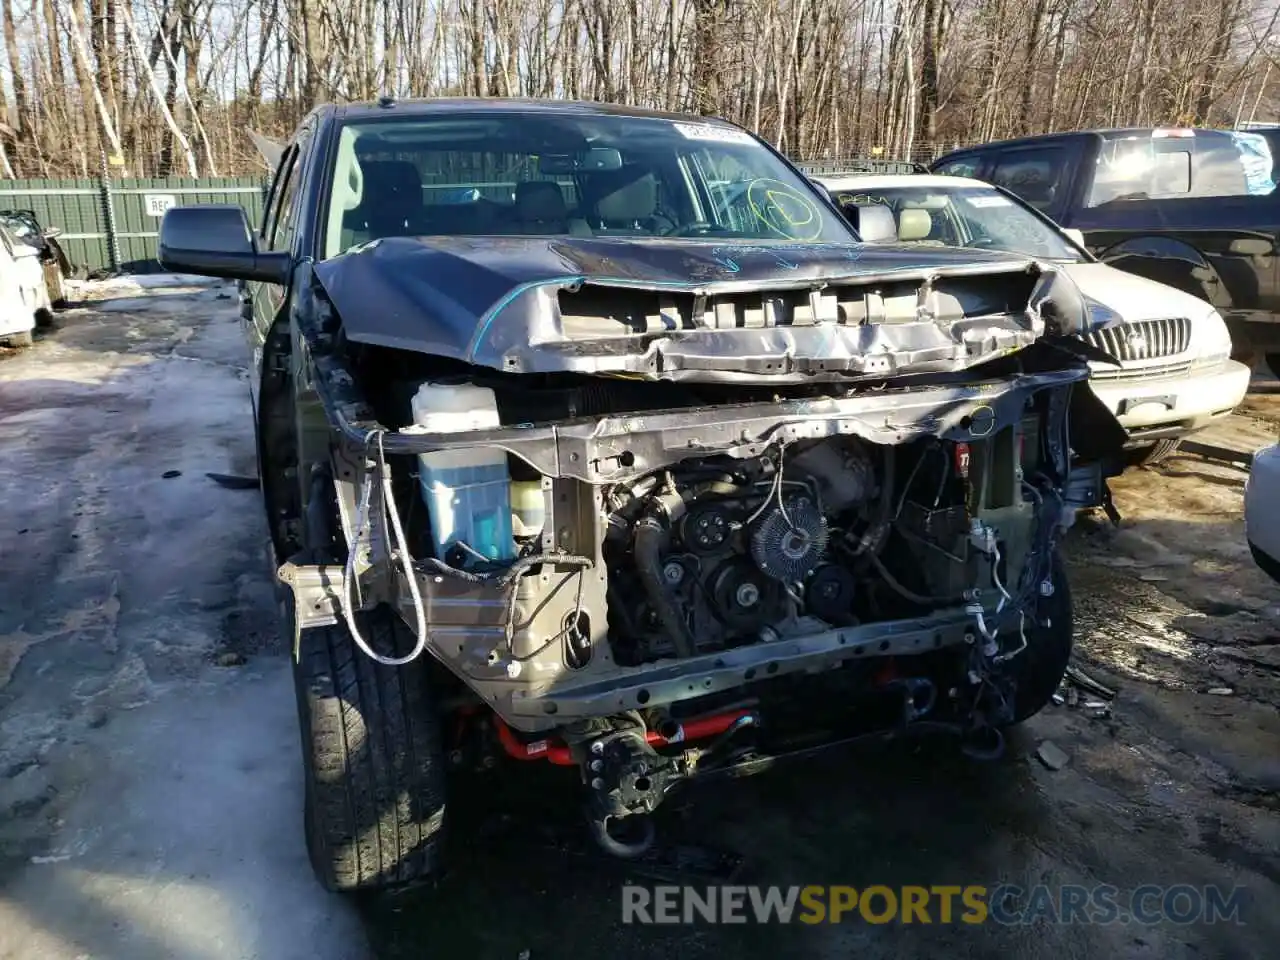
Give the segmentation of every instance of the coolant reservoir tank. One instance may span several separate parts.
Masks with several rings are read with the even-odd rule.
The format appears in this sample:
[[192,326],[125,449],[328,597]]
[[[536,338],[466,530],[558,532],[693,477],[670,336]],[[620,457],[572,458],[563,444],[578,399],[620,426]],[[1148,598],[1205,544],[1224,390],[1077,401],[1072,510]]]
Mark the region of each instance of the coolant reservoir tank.
[[[469,566],[484,558],[500,561],[515,559],[507,453],[497,448],[475,448],[419,454],[420,490],[429,510],[432,539],[436,557]],[[489,388],[466,384],[443,384],[427,382],[422,384],[410,403],[414,422],[426,433],[447,433],[498,428],[500,424],[495,395]]]

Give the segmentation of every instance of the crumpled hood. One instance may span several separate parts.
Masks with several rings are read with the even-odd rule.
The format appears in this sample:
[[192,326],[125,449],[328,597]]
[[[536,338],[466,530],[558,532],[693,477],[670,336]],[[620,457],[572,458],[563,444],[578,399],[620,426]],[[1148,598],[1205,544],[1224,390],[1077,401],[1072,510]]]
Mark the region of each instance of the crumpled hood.
[[1028,345],[1044,332],[1044,314],[1057,314],[1059,326],[1087,327],[1091,312],[1072,284],[1034,260],[986,251],[908,248],[885,245],[715,242],[658,238],[480,237],[382,238],[314,267],[315,275],[340,316],[347,339],[453,358],[510,372],[572,371],[710,380],[894,374],[923,363],[927,369],[960,369]]

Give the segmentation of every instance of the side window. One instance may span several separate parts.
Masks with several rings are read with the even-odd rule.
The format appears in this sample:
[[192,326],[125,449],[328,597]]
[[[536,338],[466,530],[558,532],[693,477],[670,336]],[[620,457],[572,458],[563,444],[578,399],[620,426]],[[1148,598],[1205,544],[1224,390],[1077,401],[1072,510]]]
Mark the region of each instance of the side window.
[[262,239],[266,241],[268,249],[276,249],[274,241],[278,228],[282,203],[289,192],[298,149],[291,147],[284,154],[272,188],[262,232]]
[[283,178],[291,162],[295,151],[287,148],[282,154],[279,162],[273,174],[270,187],[264,202],[262,220],[258,232],[259,239],[265,240],[268,235],[268,229],[272,222],[273,215],[278,207],[284,181]]
[[298,222],[300,185],[302,180],[300,164],[295,163],[294,168],[286,185],[282,200],[279,218],[271,245],[272,250],[290,249],[295,235]]
[[292,244],[298,225],[300,190],[302,179],[302,160],[305,156],[308,142],[304,139],[297,145],[289,162],[290,166],[287,177],[282,186],[279,207],[269,241],[269,248],[273,250],[288,249]]
[[998,155],[990,178],[991,182],[1010,191],[1041,211],[1047,211],[1054,203],[1065,182],[1065,151],[1053,148],[1037,148],[1008,151]]
[[939,175],[975,178],[980,168],[982,157],[977,154],[972,154],[953,159],[936,168],[932,172]]

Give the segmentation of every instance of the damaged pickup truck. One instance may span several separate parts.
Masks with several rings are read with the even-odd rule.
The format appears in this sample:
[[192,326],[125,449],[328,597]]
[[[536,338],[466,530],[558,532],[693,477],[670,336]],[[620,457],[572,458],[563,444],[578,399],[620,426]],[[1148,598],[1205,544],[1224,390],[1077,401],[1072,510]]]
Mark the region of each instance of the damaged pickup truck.
[[1120,448],[1125,433],[1082,385],[1089,350],[1076,337],[1109,319],[1048,264],[985,251],[864,246],[826,196],[767,145],[730,123],[591,104],[492,100],[388,101],[317,109],[282,153],[263,225],[255,233],[238,207],[171,208],[162,223],[159,258],[168,269],[243,280],[261,482],[294,653],[306,777],[306,832],[315,872],[330,889],[353,890],[424,878],[442,867],[449,777],[511,759],[564,765],[580,779],[591,832],[607,851],[635,857],[654,841],[653,811],[682,780],[762,769],[781,756],[860,737],[923,729],[951,732],[973,756],[998,755],[1003,729],[1036,713],[1054,693],[1072,650],[1072,602],[1056,542],[1074,516],[1075,463]]

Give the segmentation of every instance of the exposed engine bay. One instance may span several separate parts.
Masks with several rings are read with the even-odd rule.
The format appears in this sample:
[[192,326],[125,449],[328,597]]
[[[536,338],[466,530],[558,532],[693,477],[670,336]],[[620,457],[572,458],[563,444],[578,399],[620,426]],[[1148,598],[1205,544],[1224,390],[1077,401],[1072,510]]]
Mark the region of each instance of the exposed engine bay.
[[[749,768],[819,738],[837,742],[852,724],[861,734],[930,727],[954,731],[976,755],[998,753],[1001,728],[1039,710],[1053,663],[1020,672],[1033,656],[1065,659],[1070,650],[1070,603],[1055,541],[1074,518],[1071,419],[1094,423],[1082,356],[1046,339],[970,370],[895,380],[735,385],[499,372],[345,341],[321,308],[315,329],[298,329],[279,348],[307,358],[313,375],[295,407],[311,420],[296,462],[312,464],[298,507],[307,542],[334,544],[327,557],[299,550],[279,571],[294,594],[299,629],[345,621],[365,654],[392,665],[429,653],[455,685],[453,701],[489,709],[500,753],[580,768],[598,840],[624,856],[636,850],[610,832],[614,821],[652,812],[673,784],[712,771]],[[418,647],[399,659],[361,637],[352,613],[388,603],[415,632]]]
[[[886,619],[902,608],[903,595],[876,596],[886,582],[875,566],[906,506],[912,490],[904,485],[895,505],[893,468],[900,453],[892,447],[877,448],[854,438],[839,437],[780,446],[772,454],[746,461],[707,460],[677,465],[670,471],[610,490],[606,555],[615,589],[611,601],[610,643],[618,663],[631,665],[673,656],[690,656],[752,643],[774,641],[794,633]],[[920,445],[911,474],[921,499],[911,499],[909,517],[922,517],[920,529],[897,539],[891,552],[913,559],[911,547],[936,552],[938,559],[953,564],[957,536],[963,539],[963,477],[951,468],[956,455],[937,443]],[[938,601],[959,602],[959,594]]]

